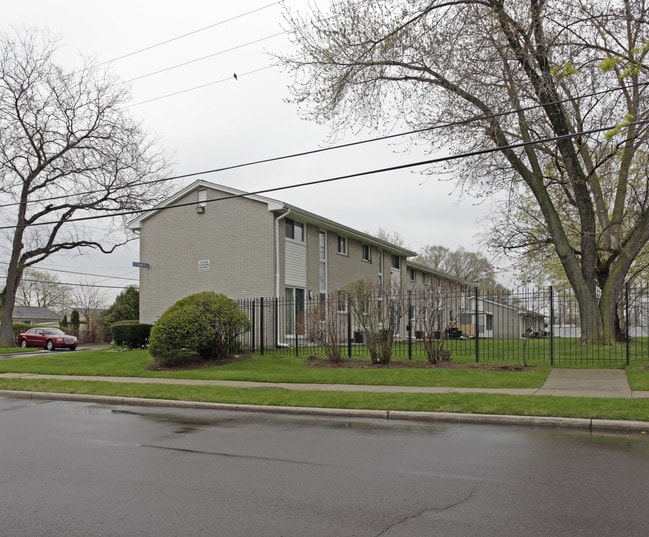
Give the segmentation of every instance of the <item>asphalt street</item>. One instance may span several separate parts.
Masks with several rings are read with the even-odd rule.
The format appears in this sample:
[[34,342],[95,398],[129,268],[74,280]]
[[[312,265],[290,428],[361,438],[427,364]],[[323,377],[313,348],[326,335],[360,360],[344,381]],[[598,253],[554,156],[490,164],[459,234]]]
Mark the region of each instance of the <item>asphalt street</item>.
[[649,480],[649,440],[646,435],[609,435],[535,427],[415,423],[409,422],[170,408],[154,408],[0,398],[0,535],[16,537],[63,536],[301,536],[488,536],[609,535],[645,536],[649,520],[646,504]]

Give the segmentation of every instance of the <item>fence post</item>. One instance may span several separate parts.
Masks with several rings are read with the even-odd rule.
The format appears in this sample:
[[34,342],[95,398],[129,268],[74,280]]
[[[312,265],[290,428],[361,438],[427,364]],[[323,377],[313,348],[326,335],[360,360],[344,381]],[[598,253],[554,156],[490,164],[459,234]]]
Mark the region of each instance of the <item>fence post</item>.
[[259,300],[259,351],[262,356],[264,355],[264,351],[266,347],[264,329],[264,297],[260,297]]
[[479,361],[479,290],[477,286],[474,288],[475,298],[475,305],[474,310],[475,320],[475,324],[474,328],[475,332],[475,359],[477,364]]
[[549,286],[550,313],[550,320],[549,318],[550,326],[550,361],[552,368],[554,365],[554,329],[553,331],[554,323],[554,309],[553,290],[553,286]]
[[408,344],[408,359],[412,361],[412,316],[413,318],[412,311],[412,291],[408,289],[407,294],[408,298],[407,307],[407,322]]
[[299,307],[297,297],[294,297],[294,327],[293,332],[294,330],[295,350],[295,356],[299,358],[299,349],[298,326],[298,309]]
[[625,285],[625,332],[626,354],[626,365],[629,366],[630,364],[630,332],[629,327],[630,321],[629,298],[629,292],[630,286],[628,282]]
[[351,359],[352,357],[352,341],[351,336],[352,336],[351,332],[352,328],[351,316],[351,312],[348,307],[347,316],[347,336],[348,358]]
[[275,307],[274,308],[273,330],[274,334],[274,345],[276,350],[279,346],[279,298],[275,296],[274,303]]
[[251,342],[250,340],[251,348],[251,352],[254,353],[255,351],[255,346],[256,340],[255,342],[256,324],[256,300],[252,298],[252,301],[248,301],[249,306],[251,311]]

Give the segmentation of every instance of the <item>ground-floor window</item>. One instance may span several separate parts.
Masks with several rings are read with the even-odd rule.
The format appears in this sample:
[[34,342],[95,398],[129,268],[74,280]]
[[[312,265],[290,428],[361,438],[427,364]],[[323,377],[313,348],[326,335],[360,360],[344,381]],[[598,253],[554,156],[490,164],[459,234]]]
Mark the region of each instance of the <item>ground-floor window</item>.
[[293,336],[297,333],[299,335],[304,335],[304,329],[305,295],[305,290],[301,288],[285,288],[286,307],[285,318],[286,319],[285,328],[286,335]]

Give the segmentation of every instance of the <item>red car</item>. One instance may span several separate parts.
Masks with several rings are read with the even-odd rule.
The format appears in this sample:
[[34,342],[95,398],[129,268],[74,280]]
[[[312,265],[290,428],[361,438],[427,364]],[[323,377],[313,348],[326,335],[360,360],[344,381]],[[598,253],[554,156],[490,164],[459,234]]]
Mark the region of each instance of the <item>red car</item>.
[[79,342],[75,336],[65,334],[63,331],[57,328],[32,328],[18,335],[18,343],[22,348],[33,347],[37,347],[44,348],[51,351],[58,348],[68,348],[75,351]]

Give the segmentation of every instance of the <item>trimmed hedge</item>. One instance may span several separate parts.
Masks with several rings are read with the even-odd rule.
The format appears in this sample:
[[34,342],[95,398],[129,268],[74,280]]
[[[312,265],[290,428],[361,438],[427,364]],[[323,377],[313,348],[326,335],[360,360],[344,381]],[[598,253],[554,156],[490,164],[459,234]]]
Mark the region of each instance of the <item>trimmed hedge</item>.
[[110,330],[113,341],[116,345],[125,346],[129,348],[143,348],[148,345],[151,329],[151,324],[143,324],[136,320],[126,320],[114,323],[110,325]]

